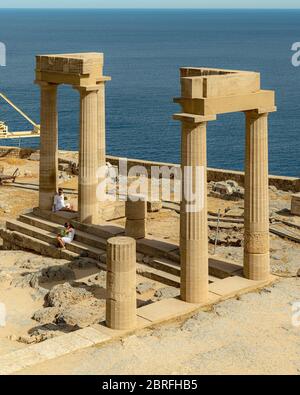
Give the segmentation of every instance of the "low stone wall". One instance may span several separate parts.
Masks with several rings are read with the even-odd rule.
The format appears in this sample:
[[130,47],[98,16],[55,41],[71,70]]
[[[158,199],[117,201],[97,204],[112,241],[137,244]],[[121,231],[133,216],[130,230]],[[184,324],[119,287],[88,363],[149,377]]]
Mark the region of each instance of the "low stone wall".
[[[236,181],[242,186],[244,185],[244,172],[239,171],[208,168],[208,174],[207,172],[208,181],[225,181],[229,179]],[[300,178],[283,176],[279,176],[269,175],[269,185],[285,191],[300,192]],[[0,146],[0,158],[21,158],[26,159],[33,153],[38,151],[36,150],[28,148],[23,148]],[[178,168],[179,164],[133,159],[127,159],[128,170],[134,166],[142,166],[146,168],[149,175],[151,174],[151,166],[166,166],[170,168],[174,167]],[[107,159],[112,165],[117,166],[119,165],[119,157],[107,155]],[[61,158],[60,162],[64,163],[73,162]]]
[[[235,181],[239,183],[239,185],[244,186],[244,172],[239,171],[219,169],[213,168],[208,168],[207,176],[208,182],[212,181],[216,182],[221,181],[225,181],[230,179]],[[281,176],[269,175],[269,185],[285,191],[300,192],[300,178],[291,177],[285,176]],[[143,166],[146,168],[149,175],[151,174],[151,166],[166,166],[170,168],[173,167],[179,167],[179,164],[169,163],[148,161],[144,160],[132,159],[127,159],[128,170],[134,166]],[[107,159],[112,165],[117,166],[119,165],[119,157],[107,155]]]

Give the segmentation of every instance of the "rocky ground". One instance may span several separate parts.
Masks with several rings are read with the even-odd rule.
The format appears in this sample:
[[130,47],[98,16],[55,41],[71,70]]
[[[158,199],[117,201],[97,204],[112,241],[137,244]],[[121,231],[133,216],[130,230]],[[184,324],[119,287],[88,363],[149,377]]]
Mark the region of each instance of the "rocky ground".
[[[210,312],[200,313],[183,323],[175,324],[139,334],[117,344],[86,350],[24,371],[24,373],[125,373],[300,373],[300,327],[292,326],[292,304],[300,300],[300,280],[297,276],[300,266],[300,244],[271,234],[271,269],[280,281],[270,288],[219,304]],[[42,257],[28,252],[0,250],[0,302],[5,304],[7,312],[6,326],[0,329],[0,355],[11,351],[103,320],[105,308],[105,290],[106,274],[92,259],[81,257],[71,262]],[[216,185],[211,182],[208,189],[209,235],[209,252],[240,262],[243,258],[243,190],[239,186],[234,197],[231,192],[219,197]],[[19,168],[20,175],[17,180],[19,187],[10,185],[0,186],[0,222],[3,226],[6,219],[16,217],[27,209],[37,205],[38,161],[30,160],[0,159],[0,166],[7,175]],[[172,242],[179,242],[179,202],[173,201],[158,212],[148,214],[148,234]],[[292,217],[289,210],[291,194],[272,187],[270,191],[270,223],[288,222],[299,235],[300,217]],[[178,290],[138,276],[137,283],[137,294],[138,306],[178,294]],[[69,195],[69,199],[76,199],[77,175],[71,174],[67,166],[60,169],[60,182],[63,187],[74,189]],[[73,160],[75,155],[67,153],[66,160]],[[124,218],[113,222],[124,225]],[[220,212],[219,228],[217,231],[217,218]]]
[[292,307],[294,302],[300,299],[300,279],[291,278],[282,280],[277,284],[258,293],[250,293],[239,298],[222,302],[209,312],[201,312],[181,324],[166,325],[154,330],[147,330],[117,343],[110,344],[100,348],[94,347],[23,370],[19,374],[106,374],[110,375],[127,374],[144,374],[148,375],[163,374],[300,374],[300,328],[292,325]]
[[[100,269],[97,262],[84,256],[70,261],[52,259],[21,251],[0,251],[0,301],[6,305],[6,326],[0,329],[0,354],[4,354],[28,344],[37,343],[47,339],[103,321],[105,317],[106,281],[106,272]],[[137,305],[140,306],[178,294],[178,290],[155,281],[149,280],[137,275]]]

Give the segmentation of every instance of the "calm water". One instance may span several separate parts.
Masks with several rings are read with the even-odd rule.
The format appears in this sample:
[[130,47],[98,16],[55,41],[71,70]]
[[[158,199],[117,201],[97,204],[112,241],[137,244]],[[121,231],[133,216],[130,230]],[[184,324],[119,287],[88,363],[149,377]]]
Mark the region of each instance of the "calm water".
[[[300,11],[215,11],[189,10],[185,11],[95,10],[26,10],[0,10],[0,40],[7,45],[7,67],[0,67],[0,89],[35,120],[39,121],[39,89],[34,84],[34,54],[99,51],[105,53],[105,73],[113,78],[107,85],[107,150],[109,154],[154,160],[179,162],[180,125],[172,119],[172,114],[179,109],[171,100],[179,94],[179,75],[178,70],[180,66],[203,66],[261,71],[263,88],[277,90],[278,113],[270,115],[270,173],[300,177],[300,69],[291,65],[291,44],[300,40]],[[217,122],[209,122],[208,139],[208,160],[210,166],[237,169],[243,169],[244,147],[244,114],[231,114],[217,118]],[[78,149],[78,94],[69,87],[61,87],[59,93],[60,110],[59,117],[60,138],[59,144],[62,149]],[[10,130],[26,130],[30,125],[1,101],[0,106],[0,118],[8,123]],[[20,142],[22,146],[38,146],[38,141],[30,140]]]

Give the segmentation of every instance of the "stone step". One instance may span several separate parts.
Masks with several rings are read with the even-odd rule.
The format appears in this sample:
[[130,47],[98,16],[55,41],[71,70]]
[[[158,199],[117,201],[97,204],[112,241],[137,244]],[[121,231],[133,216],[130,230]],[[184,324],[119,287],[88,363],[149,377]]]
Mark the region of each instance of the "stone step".
[[154,268],[165,272],[179,277],[180,275],[180,265],[177,263],[167,259],[161,258],[153,258],[145,263],[149,266]]
[[149,266],[145,264],[138,264],[137,267],[137,273],[142,276],[149,279],[160,282],[166,285],[171,286],[178,288],[180,288],[180,277],[166,272]]
[[[179,271],[179,275],[176,275],[165,270],[170,270],[171,265],[163,263],[160,259],[154,259],[148,264],[137,264],[137,273],[145,277],[162,283],[166,285],[172,286],[180,289],[180,268]],[[212,283],[221,279],[210,275],[208,277],[209,283]],[[149,266],[154,264],[158,266]]]
[[12,231],[5,229],[0,229],[0,235],[4,241],[12,247],[18,247],[21,249],[33,251],[39,254],[57,259],[61,259],[72,260],[79,255],[71,251],[58,249],[52,244],[35,238],[17,231]]
[[75,228],[76,229],[86,233],[88,233],[101,238],[106,239],[124,233],[124,229],[119,226],[109,224],[95,225],[90,225],[81,223],[77,221],[77,218],[72,218],[72,214],[70,214],[70,218],[67,217],[69,213],[63,212],[59,213],[54,213],[50,211],[42,210],[38,208],[34,208],[32,214],[37,218],[43,219],[57,224],[62,225],[67,221],[70,221]]
[[294,242],[299,243],[300,243],[300,233],[298,229],[294,228],[287,227],[286,225],[278,224],[279,223],[270,225],[270,232],[274,234],[283,238],[286,238]]
[[[25,215],[21,215],[19,218],[20,221],[35,227],[54,233],[55,235],[62,229],[62,225],[48,220],[37,217],[33,214],[27,214]],[[86,233],[82,231],[75,227],[76,232],[75,235],[75,241],[81,242],[90,246],[106,250],[106,239],[101,238],[90,233]]]
[[[4,229],[0,229],[0,235],[6,242],[10,243],[13,241],[14,246],[20,247],[20,249],[35,251],[36,253],[58,259],[72,260],[80,255],[68,250],[62,250],[57,248],[51,243],[42,240],[19,231]],[[165,272],[148,266],[144,264],[137,263],[137,274],[169,286],[180,287],[180,278],[171,274]],[[101,270],[106,270],[106,264],[99,262],[98,265]],[[15,227],[12,221],[9,225],[12,228],[16,228]]]
[[[38,239],[53,245],[54,247],[56,244],[56,234],[36,227],[22,222],[17,220],[11,220],[6,222],[6,226],[8,230],[15,231]],[[105,252],[104,250],[90,246],[84,243],[75,240],[70,244],[66,244],[66,249],[78,255],[85,253],[90,257],[94,259],[100,260],[100,258]]]

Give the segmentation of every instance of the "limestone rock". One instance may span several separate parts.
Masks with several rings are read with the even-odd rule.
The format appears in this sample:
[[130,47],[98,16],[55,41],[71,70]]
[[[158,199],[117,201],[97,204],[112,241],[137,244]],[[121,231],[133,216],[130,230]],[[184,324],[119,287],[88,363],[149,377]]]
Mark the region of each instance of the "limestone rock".
[[46,296],[46,306],[51,307],[64,307],[78,303],[84,300],[90,299],[94,296],[91,293],[83,288],[76,288],[72,287],[69,283],[65,283],[54,286]]
[[75,259],[74,259],[70,265],[70,267],[75,268],[85,268],[83,269],[97,267],[97,261],[91,258],[87,257],[79,257]]
[[46,282],[58,281],[67,280],[73,280],[75,279],[75,275],[73,271],[69,267],[65,266],[51,266],[41,271],[41,283]]
[[157,300],[160,300],[168,298],[172,298],[176,297],[180,295],[180,291],[178,288],[170,287],[165,287],[157,290],[154,295]]
[[40,154],[39,152],[35,152],[31,154],[28,159],[34,161],[39,161],[40,159]]
[[64,324],[65,325],[82,328],[99,322],[104,319],[104,309],[103,309],[105,302],[98,301],[90,306],[74,305],[70,306],[62,311],[56,318],[56,323],[60,325]]
[[42,308],[38,310],[33,314],[32,319],[33,319],[41,323],[42,324],[52,323],[53,322],[60,311],[60,309],[56,307],[45,307],[47,308]]
[[47,340],[60,335],[61,333],[55,325],[51,324],[47,324],[37,329],[30,333],[31,334],[19,336],[16,340],[22,343],[29,344],[39,343],[45,340]]
[[153,289],[154,289],[154,283],[148,282],[144,282],[142,283],[141,283],[136,286],[136,290],[138,294],[142,295],[148,292]]

